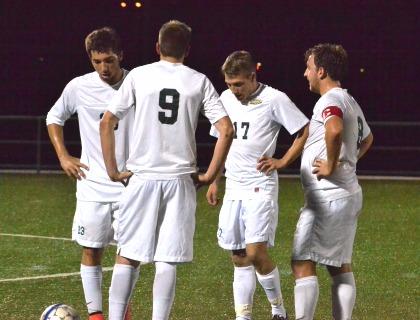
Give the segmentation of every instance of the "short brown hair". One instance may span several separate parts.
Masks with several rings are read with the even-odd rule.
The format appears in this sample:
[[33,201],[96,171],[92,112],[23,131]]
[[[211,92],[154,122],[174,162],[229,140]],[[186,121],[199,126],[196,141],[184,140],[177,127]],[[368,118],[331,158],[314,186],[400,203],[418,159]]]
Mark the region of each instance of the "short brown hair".
[[91,51],[104,52],[112,51],[118,55],[121,55],[122,51],[120,38],[116,31],[112,28],[108,27],[104,27],[93,31],[86,37],[85,42],[85,47],[88,55],[91,57]]
[[190,45],[191,35],[192,29],[186,24],[177,20],[171,20],[161,26],[159,33],[159,37],[158,41],[160,48],[160,53],[164,56],[169,57],[173,57],[179,59],[183,57],[187,52]]
[[236,51],[230,54],[226,59],[224,63],[221,68],[222,73],[230,77],[237,76],[243,74],[249,75],[254,72],[256,72],[256,64],[253,59],[251,54],[247,51],[242,50],[240,51]]
[[314,62],[317,69],[321,67],[325,70],[332,80],[340,81],[346,76],[348,67],[348,56],[346,51],[341,45],[335,44],[323,43],[325,44],[319,44],[307,50],[305,54],[305,63],[309,58],[312,54],[314,57]]

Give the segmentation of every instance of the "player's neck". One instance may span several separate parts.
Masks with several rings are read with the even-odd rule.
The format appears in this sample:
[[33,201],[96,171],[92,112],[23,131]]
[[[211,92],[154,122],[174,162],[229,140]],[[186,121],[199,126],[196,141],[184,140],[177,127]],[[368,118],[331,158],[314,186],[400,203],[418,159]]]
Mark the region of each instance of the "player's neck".
[[166,56],[160,55],[160,60],[166,61],[172,63],[183,63],[184,61],[184,57],[180,58],[170,57],[172,56]]
[[122,80],[124,73],[124,72],[122,68],[120,68],[116,75],[116,76],[111,79],[108,80],[110,81],[104,81],[106,82],[111,86],[112,86],[116,84]]
[[320,88],[320,94],[321,96],[328,92],[330,90],[334,88],[341,88],[341,84],[339,81],[327,80],[325,82],[321,83]]

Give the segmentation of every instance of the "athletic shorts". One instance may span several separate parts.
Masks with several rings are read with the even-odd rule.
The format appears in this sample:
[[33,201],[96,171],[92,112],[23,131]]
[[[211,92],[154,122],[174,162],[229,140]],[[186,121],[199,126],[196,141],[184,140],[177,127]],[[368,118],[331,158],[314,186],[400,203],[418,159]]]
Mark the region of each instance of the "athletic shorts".
[[217,234],[218,243],[221,248],[228,250],[246,249],[246,244],[266,242],[268,246],[274,246],[275,234],[278,221],[278,205],[277,200],[272,197],[260,198],[241,200],[234,200],[224,199],[222,207],[219,216],[219,222]]
[[360,191],[351,196],[331,201],[307,204],[301,210],[294,237],[292,260],[311,260],[318,263],[330,266],[340,267],[344,264],[349,264],[351,261],[353,246],[357,225],[357,219],[362,207],[362,192]]
[[76,210],[73,222],[72,233],[72,239],[82,246],[93,248],[105,248],[113,239],[114,231],[113,220],[118,211],[118,203],[114,202],[96,202],[77,200],[76,206]]
[[192,260],[193,254],[193,239],[195,227],[196,189],[190,176],[169,180],[146,180],[133,175],[127,188],[123,191],[120,203],[120,213],[118,219],[118,229],[117,233],[118,245],[118,254],[126,258],[146,263],[155,261],[170,262],[188,262]]

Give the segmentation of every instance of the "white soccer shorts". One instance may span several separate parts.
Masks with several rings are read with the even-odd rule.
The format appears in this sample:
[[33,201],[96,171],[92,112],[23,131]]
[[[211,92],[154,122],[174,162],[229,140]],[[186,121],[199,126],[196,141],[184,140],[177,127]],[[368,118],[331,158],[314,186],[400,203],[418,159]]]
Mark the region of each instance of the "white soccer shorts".
[[271,247],[274,246],[275,234],[278,221],[278,206],[277,199],[268,196],[266,197],[242,200],[234,200],[224,199],[222,207],[219,216],[219,222],[217,234],[218,242],[220,247],[227,250],[232,250],[245,249],[247,244],[263,242],[267,242],[267,245]]
[[114,232],[113,225],[113,220],[118,210],[118,203],[114,202],[96,202],[77,200],[75,213],[72,230],[72,239],[82,246],[93,248],[105,248],[113,239]]
[[331,201],[307,204],[301,210],[294,237],[292,260],[311,260],[318,263],[330,266],[341,267],[342,265],[351,263],[353,246],[357,225],[357,219],[362,207],[362,192],[360,191],[351,196]]
[[118,219],[118,254],[126,258],[146,263],[155,261],[179,263],[192,261],[193,255],[193,239],[195,227],[196,191],[192,179],[188,176],[181,178],[169,180],[147,180],[133,175],[128,186],[123,192],[120,203],[120,213]]

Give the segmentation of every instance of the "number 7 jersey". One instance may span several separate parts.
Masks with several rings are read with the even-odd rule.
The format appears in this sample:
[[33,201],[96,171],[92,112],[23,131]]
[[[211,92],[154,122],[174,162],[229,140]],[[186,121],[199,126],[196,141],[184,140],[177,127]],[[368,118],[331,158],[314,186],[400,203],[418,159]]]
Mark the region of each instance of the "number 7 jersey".
[[171,63],[163,60],[135,68],[129,74],[109,106],[108,110],[121,120],[131,108],[135,108],[135,116],[132,136],[130,140],[130,152],[127,167],[130,171],[140,174],[142,178],[159,179],[171,179],[179,176],[196,172],[196,149],[195,132],[200,111],[206,116],[212,124],[227,115],[212,84],[206,76],[180,63]]

